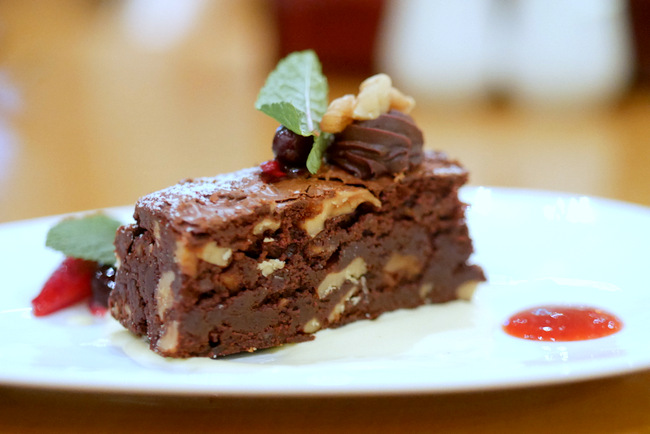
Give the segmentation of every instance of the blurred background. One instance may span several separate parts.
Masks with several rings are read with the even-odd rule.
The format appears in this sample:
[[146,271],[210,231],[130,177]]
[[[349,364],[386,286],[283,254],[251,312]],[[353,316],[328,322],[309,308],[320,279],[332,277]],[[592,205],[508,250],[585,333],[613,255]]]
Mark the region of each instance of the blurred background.
[[471,184],[546,189],[601,196],[650,205],[650,2],[643,0],[469,0],[458,2],[438,0],[66,0],[52,1],[6,0],[0,1],[0,222],[95,208],[132,204],[138,197],[187,177],[208,176],[253,165],[269,159],[276,122],[253,109],[256,96],[267,75],[281,56],[298,49],[315,48],[330,82],[330,98],[356,92],[359,82],[374,72],[389,72],[396,86],[418,100],[413,115],[424,132],[428,148],[444,150],[471,170]]

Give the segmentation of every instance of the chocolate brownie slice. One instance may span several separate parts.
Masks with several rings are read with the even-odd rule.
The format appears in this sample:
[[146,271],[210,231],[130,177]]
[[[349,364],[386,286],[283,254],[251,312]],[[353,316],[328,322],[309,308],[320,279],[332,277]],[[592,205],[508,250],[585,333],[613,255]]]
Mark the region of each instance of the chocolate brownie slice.
[[110,296],[111,314],[133,333],[147,337],[152,350],[164,356],[181,357],[202,356],[215,357],[313,339],[318,330],[340,326],[361,319],[372,319],[387,311],[449,301],[462,296],[468,286],[485,278],[480,268],[466,263],[473,249],[464,217],[465,205],[458,200],[458,189],[467,181],[467,171],[441,153],[425,152],[421,165],[399,175],[362,179],[330,164],[322,168],[317,175],[302,174],[271,183],[263,182],[259,167],[211,178],[188,180],[140,199],[135,208],[135,223],[119,229],[115,244],[119,264],[115,287]]

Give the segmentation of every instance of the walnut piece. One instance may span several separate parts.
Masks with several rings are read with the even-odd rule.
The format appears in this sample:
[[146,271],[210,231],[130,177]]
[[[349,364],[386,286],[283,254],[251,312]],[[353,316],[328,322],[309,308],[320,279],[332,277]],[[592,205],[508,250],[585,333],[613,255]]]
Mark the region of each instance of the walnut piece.
[[353,119],[358,120],[364,120],[375,119],[389,110],[390,104],[390,91],[392,87],[392,82],[389,76],[385,74],[379,74],[370,77],[362,82],[353,112]]
[[331,323],[338,321],[345,310],[346,304],[358,290],[360,286],[356,285],[350,289],[334,307],[328,316],[328,321]]
[[258,264],[257,268],[260,270],[263,276],[267,277],[276,271],[284,268],[286,262],[276,259],[269,259]]
[[320,329],[321,325],[317,318],[314,317],[307,322],[303,328],[304,333],[310,333],[308,334],[314,333]]
[[393,252],[384,267],[384,271],[388,273],[401,273],[410,278],[414,278],[421,272],[423,265],[419,258],[414,255],[404,255],[397,252]]
[[328,133],[337,133],[343,131],[347,125],[351,124],[353,120],[353,111],[356,103],[356,99],[354,95],[349,94],[333,100],[328,107],[326,113],[324,114],[320,124],[321,130]]
[[409,114],[415,106],[415,100],[411,97],[404,94],[400,91],[393,87],[390,91],[390,109],[397,110],[406,114]]
[[364,188],[348,187],[347,190],[341,190],[337,191],[334,197],[324,199],[322,203],[322,208],[318,214],[302,222],[303,229],[313,238],[324,229],[325,223],[328,219],[354,212],[360,204],[367,202],[378,208],[381,208],[381,202],[368,190]]
[[475,291],[477,288],[480,282],[476,281],[468,281],[463,284],[458,288],[456,292],[459,299],[464,300],[471,300]]
[[172,308],[174,300],[171,286],[175,278],[175,273],[172,271],[165,271],[160,278],[156,289],[157,309],[158,316],[163,319],[167,311]]
[[197,271],[197,266],[198,260],[195,252],[191,251],[183,241],[179,240],[176,243],[175,257],[175,261],[178,265],[182,273],[189,276],[195,276]]
[[253,235],[260,235],[267,231],[275,231],[279,228],[281,224],[279,220],[274,219],[266,217],[255,225],[253,229]]
[[199,259],[217,266],[224,267],[228,266],[232,259],[233,252],[231,248],[218,246],[213,240],[198,248],[189,246],[181,240],[176,241],[175,261],[178,265],[182,273],[189,276],[195,276],[197,272]]
[[230,264],[232,257],[232,249],[227,247],[221,247],[217,245],[214,241],[210,241],[204,245],[202,249],[198,252],[197,256],[204,261],[219,266],[224,267]]
[[433,291],[434,287],[433,283],[429,282],[427,282],[422,284],[419,290],[419,295],[421,299],[426,300],[427,296]]
[[361,83],[358,95],[345,95],[332,101],[322,119],[320,125],[323,132],[335,134],[341,132],[355,120],[366,120],[375,119],[393,109],[400,111],[407,114],[413,109],[415,102],[413,98],[405,95],[400,91],[392,86],[392,79],[387,74],[378,74],[368,78]]
[[320,299],[324,299],[326,297],[333,291],[341,287],[345,281],[349,281],[356,284],[362,276],[367,272],[367,267],[363,258],[357,257],[343,269],[337,272],[331,273],[325,276],[325,277],[318,287],[317,292]]
[[157,342],[156,345],[157,350],[163,354],[169,355],[173,353],[176,349],[178,345],[179,333],[178,331],[179,325],[178,321],[174,320],[167,324],[164,328],[163,334]]

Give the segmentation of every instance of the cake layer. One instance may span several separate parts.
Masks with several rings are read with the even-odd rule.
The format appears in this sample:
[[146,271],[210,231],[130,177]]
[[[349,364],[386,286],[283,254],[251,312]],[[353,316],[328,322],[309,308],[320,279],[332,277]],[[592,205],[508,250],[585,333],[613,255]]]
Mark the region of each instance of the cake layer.
[[165,356],[181,357],[200,356],[215,357],[312,339],[316,331],[345,324],[360,319],[372,319],[387,311],[456,299],[462,286],[485,279],[480,268],[466,264],[473,249],[464,218],[465,205],[458,200],[458,188],[467,181],[467,171],[440,153],[427,152],[420,167],[400,176],[362,180],[334,167],[327,167],[316,175],[291,177],[272,184],[261,181],[259,167],[216,177],[190,180],[140,199],[135,208],[135,224],[120,228],[115,242],[119,266],[109,304],[113,316],[134,333],[147,336],[153,350]]

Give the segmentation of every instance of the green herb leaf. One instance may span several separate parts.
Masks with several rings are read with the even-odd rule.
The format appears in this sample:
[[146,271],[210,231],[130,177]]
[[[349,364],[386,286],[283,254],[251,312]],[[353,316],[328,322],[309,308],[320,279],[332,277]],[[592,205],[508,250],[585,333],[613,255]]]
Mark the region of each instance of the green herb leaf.
[[313,174],[317,173],[321,165],[324,152],[331,142],[333,135],[328,133],[322,133],[314,138],[314,143],[310,152],[307,159],[306,165],[309,172]]
[[305,136],[309,136],[319,132],[319,123],[328,106],[328,86],[327,81],[323,74],[320,62],[314,51],[308,50],[292,53],[279,62],[276,68],[269,76],[259,94],[255,106],[259,110],[270,116],[295,133]]
[[78,218],[71,218],[63,220],[49,230],[46,240],[46,246],[62,252],[67,256],[89,260],[109,265],[115,263],[114,242],[116,230],[122,223],[100,213]]

